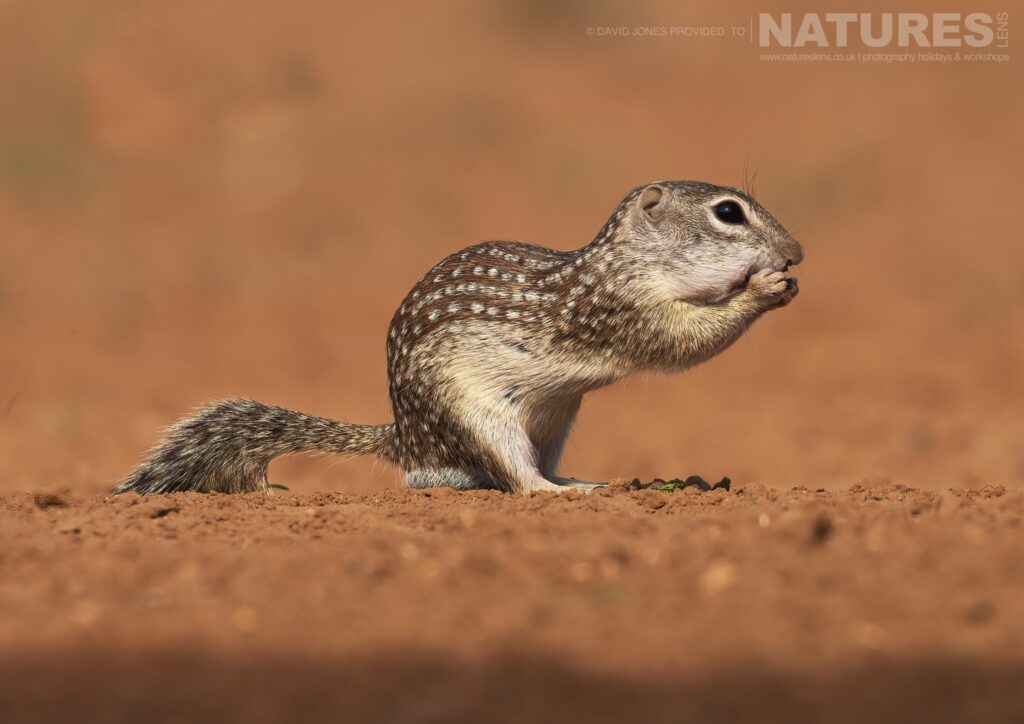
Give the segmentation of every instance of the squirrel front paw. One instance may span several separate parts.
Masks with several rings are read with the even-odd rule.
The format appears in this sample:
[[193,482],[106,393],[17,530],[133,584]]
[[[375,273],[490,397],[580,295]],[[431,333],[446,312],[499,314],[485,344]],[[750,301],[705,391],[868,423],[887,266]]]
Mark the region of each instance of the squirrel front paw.
[[768,269],[764,269],[751,276],[747,286],[747,292],[753,296],[761,304],[767,309],[773,309],[787,305],[799,292],[797,280],[791,277],[787,277],[784,272]]

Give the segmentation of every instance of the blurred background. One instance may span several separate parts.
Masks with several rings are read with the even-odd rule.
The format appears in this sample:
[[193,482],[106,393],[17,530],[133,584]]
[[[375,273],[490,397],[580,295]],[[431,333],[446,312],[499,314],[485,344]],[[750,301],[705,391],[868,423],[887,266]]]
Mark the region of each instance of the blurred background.
[[[1023,174],[1021,73],[1014,63],[906,64],[764,62],[746,39],[588,36],[591,27],[748,25],[752,14],[782,10],[762,3],[438,2],[413,8],[390,2],[285,4],[259,1],[32,3],[0,2],[0,489],[103,491],[132,468],[162,427],[204,400],[237,395],[359,423],[389,421],[383,341],[391,314],[419,275],[449,252],[484,239],[516,239],[566,249],[586,244],[631,187],[657,179],[698,179],[737,186],[756,171],[756,195],[805,245],[801,297],[789,308],[766,318],[720,359],[680,376],[637,379],[587,397],[563,470],[583,479],[730,475],[735,482],[834,488],[872,478],[928,487],[1024,483],[1024,250],[1020,209]],[[367,491],[399,485],[396,471],[371,460],[290,459],[273,464],[271,478],[299,490]],[[790,2],[786,11],[821,9]]]

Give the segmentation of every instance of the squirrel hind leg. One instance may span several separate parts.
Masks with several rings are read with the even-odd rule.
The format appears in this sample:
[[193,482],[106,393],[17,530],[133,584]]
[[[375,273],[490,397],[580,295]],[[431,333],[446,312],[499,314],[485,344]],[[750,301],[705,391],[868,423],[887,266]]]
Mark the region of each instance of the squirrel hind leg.
[[437,468],[419,468],[408,470],[405,475],[406,486],[413,489],[450,488],[461,490],[488,489],[493,487],[484,476],[476,475],[454,467],[439,467]]

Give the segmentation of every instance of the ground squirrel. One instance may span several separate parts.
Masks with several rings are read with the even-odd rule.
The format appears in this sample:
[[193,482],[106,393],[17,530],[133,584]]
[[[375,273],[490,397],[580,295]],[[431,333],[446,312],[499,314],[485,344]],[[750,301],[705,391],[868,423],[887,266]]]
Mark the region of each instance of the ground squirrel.
[[749,195],[736,189],[691,181],[667,181],[642,186],[628,194],[592,241],[578,250],[564,252],[518,242],[493,241],[466,248],[443,259],[415,284],[392,318],[387,339],[389,389],[395,422],[378,425],[350,424],[239,399],[215,402],[173,425],[145,463],[115,488],[114,492],[161,493],[181,491],[248,492],[268,489],[267,468],[275,456],[303,452],[376,455],[400,466],[409,487],[491,488],[511,492],[585,490],[595,485],[556,475],[556,466],[584,394],[641,371],[680,371],[709,359],[730,346],[764,312],[786,305],[799,291],[795,280],[784,273],[804,257],[801,247],[777,220]]

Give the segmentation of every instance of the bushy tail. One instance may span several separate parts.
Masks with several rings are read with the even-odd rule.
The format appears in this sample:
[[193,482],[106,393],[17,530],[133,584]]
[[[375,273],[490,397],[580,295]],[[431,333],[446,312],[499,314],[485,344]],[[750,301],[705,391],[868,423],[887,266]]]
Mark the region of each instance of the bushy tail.
[[132,491],[141,494],[197,491],[233,493],[267,490],[267,466],[273,458],[286,454],[305,452],[348,454],[374,454],[390,460],[395,424],[373,425],[356,425],[296,412],[243,399],[230,399],[207,405],[168,428],[164,441],[151,451],[147,460],[113,490],[113,495]]

